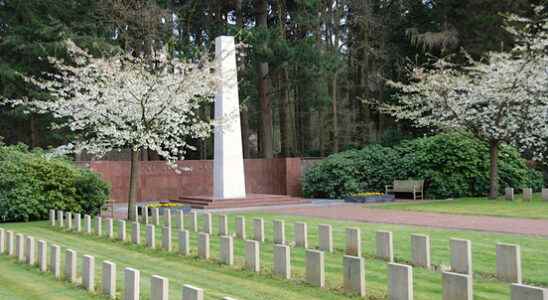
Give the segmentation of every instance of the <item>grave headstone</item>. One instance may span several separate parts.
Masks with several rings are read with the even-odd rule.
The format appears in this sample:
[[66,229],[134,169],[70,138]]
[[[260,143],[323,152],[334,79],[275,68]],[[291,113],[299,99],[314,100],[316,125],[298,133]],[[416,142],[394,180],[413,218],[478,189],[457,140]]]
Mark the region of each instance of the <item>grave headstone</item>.
[[260,244],[258,241],[252,240],[246,240],[245,245],[245,264],[247,269],[253,272],[260,272]]
[[443,272],[442,275],[443,295],[442,300],[473,300],[472,277],[469,275],[447,272]]
[[262,243],[263,242],[265,241],[264,224],[264,222],[263,218],[255,218],[254,220],[253,218],[254,230],[254,240]]
[[308,232],[307,223],[301,222],[296,222],[294,225],[295,246],[307,249],[308,247]]
[[103,294],[107,295],[109,298],[114,299],[116,298],[116,264],[112,262],[108,261],[103,261],[102,268],[102,290]]
[[354,293],[360,295],[361,297],[365,297],[366,293],[365,272],[364,259],[361,257],[345,255],[343,258],[343,287],[345,292],[350,293]]
[[124,268],[124,278],[125,282],[124,289],[124,300],[139,300],[140,296],[140,271],[135,269],[129,268]]

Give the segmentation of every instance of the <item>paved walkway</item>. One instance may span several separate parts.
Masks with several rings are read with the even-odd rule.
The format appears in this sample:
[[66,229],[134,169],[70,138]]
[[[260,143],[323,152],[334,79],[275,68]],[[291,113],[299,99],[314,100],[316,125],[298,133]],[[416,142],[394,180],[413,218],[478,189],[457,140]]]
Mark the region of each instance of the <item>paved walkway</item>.
[[350,204],[341,204],[337,205],[300,207],[270,208],[267,211],[278,213],[345,220],[350,220],[375,223],[384,223],[406,225],[412,225],[456,229],[474,230],[505,233],[515,234],[536,235],[548,236],[548,220],[523,219],[481,216],[457,215],[446,214],[373,209],[366,208],[362,205]]

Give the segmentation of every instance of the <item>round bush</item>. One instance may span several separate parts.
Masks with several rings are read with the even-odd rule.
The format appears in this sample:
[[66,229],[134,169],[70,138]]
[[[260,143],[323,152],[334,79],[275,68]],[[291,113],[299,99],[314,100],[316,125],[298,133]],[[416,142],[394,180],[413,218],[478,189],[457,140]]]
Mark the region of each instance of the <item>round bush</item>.
[[0,146],[0,218],[1,222],[39,220],[47,218],[49,209],[60,209],[89,214],[97,214],[105,203],[109,196],[110,190],[109,186],[94,173],[90,171],[76,166],[66,159],[50,156],[41,150],[29,151],[26,146],[19,145],[15,146]]
[[[362,149],[343,152],[332,155],[307,171],[304,176],[303,185],[304,194],[309,197],[321,197],[338,198],[362,191],[384,191],[384,186],[396,179],[412,178],[425,180],[425,193],[430,198],[442,198],[486,195],[489,188],[489,148],[485,143],[467,134],[454,132],[440,134],[433,136],[404,141],[399,145],[388,147],[377,145],[368,146]],[[498,164],[499,174],[499,186],[501,190],[508,186],[519,188],[530,186],[537,190],[541,188],[543,180],[540,172],[529,168],[516,149],[510,146],[505,145],[500,147]]]

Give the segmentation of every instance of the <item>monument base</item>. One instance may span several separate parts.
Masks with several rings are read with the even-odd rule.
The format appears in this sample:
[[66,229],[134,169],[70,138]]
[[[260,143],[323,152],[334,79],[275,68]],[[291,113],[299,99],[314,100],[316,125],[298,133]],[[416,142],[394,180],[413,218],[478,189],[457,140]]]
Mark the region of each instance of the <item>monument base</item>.
[[185,204],[189,205],[193,208],[198,209],[210,209],[233,208],[253,207],[262,206],[290,205],[297,204],[302,204],[311,203],[307,199],[282,195],[256,194],[247,194],[246,198],[236,198],[228,199],[218,198],[211,196],[183,196],[176,200],[172,200],[173,202]]

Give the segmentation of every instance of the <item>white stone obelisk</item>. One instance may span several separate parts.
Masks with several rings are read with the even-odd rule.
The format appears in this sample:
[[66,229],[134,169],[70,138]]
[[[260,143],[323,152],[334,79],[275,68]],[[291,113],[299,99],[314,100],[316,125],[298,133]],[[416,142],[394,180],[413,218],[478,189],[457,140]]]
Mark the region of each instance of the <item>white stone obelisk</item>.
[[234,38],[230,36],[220,36],[215,39],[216,53],[216,70],[218,78],[215,101],[215,118],[217,122],[214,133],[214,198],[244,198],[246,196],[240,120],[239,102],[236,59],[236,52]]

